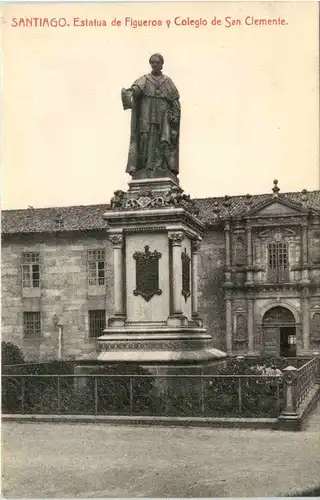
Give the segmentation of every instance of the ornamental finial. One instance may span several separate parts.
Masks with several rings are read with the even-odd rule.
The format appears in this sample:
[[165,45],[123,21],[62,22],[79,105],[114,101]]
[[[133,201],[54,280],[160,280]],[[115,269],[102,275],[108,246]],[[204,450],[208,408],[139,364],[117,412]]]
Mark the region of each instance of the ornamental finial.
[[301,198],[302,204],[306,206],[308,202],[308,193],[306,189],[304,189],[302,190],[302,194]]
[[221,210],[219,206],[219,204],[216,200],[215,204],[214,202],[213,211],[215,215],[215,217],[218,217],[219,215]]
[[245,197],[245,203],[247,207],[248,210],[250,210],[253,202],[252,195],[250,194],[246,194]]
[[230,207],[231,203],[230,197],[227,195],[224,196],[223,204],[226,208]]
[[280,190],[280,188],[278,186],[278,180],[274,180],[273,183],[274,185],[272,189],[273,192],[275,197],[277,197]]

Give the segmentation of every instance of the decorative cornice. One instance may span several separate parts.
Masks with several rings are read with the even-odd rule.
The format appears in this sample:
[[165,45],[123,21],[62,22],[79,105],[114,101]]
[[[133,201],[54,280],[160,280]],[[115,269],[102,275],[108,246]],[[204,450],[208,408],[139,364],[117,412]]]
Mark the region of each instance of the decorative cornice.
[[159,228],[162,223],[165,230],[171,224],[178,225],[176,224],[185,224],[190,230],[195,232],[197,236],[202,234],[204,230],[204,224],[192,214],[186,211],[182,208],[168,208],[150,210],[130,211],[106,212],[104,215],[105,220],[107,220],[110,228],[120,227],[125,231],[131,228],[134,232],[134,225],[136,228],[149,227],[152,223]]
[[199,211],[196,206],[193,200],[191,200],[190,195],[186,195],[179,186],[175,185],[165,192],[161,192],[153,191],[147,186],[137,192],[130,192],[125,193],[124,191],[120,190],[115,191],[110,203],[110,208],[112,211],[127,210],[147,210],[171,207],[183,208],[190,213],[198,214]]
[[245,293],[250,292],[259,293],[263,292],[268,293],[275,292],[279,293],[291,291],[292,292],[296,292],[296,296],[299,297],[303,296],[302,291],[304,289],[308,289],[310,294],[310,288],[314,289],[314,284],[307,284],[300,282],[292,282],[290,283],[259,283],[241,284],[233,283],[232,288],[238,291],[242,291]]

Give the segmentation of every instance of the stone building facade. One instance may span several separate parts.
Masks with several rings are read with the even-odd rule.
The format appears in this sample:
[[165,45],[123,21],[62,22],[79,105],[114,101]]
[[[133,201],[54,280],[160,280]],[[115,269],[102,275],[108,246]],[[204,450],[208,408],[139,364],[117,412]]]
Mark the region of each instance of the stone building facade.
[[[213,338],[214,347],[233,355],[252,355],[263,354],[287,356],[304,355],[320,349],[320,191],[280,194],[276,180],[273,189],[269,194],[200,199],[194,201],[206,226],[198,256],[198,307],[205,326]],[[87,357],[95,351],[96,337],[100,336],[113,310],[113,249],[103,216],[109,205],[86,206],[2,211],[2,340],[12,342],[21,347],[27,360],[40,360],[57,358],[59,353],[66,359]]]

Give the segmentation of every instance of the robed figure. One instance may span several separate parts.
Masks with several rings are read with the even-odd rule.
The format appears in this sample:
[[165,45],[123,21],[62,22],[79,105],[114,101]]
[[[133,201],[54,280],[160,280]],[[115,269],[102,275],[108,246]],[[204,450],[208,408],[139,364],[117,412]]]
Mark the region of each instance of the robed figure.
[[152,69],[151,73],[141,77],[134,82],[130,89],[122,89],[122,101],[124,109],[132,108],[130,144],[126,172],[132,175],[137,171],[144,170],[146,176],[156,172],[164,173],[169,171],[176,175],[179,173],[179,143],[180,111],[179,92],[170,78],[162,74],[163,58],[160,54],[154,54],[149,61]]

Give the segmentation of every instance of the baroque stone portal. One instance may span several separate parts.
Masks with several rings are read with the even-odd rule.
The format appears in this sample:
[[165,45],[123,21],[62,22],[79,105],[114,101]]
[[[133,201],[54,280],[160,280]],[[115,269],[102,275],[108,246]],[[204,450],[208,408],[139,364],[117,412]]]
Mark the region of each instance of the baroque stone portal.
[[152,70],[150,74],[144,75],[136,80],[129,89],[122,89],[121,96],[124,109],[132,109],[131,124],[131,133],[127,167],[126,172],[136,178],[138,173],[139,178],[165,175],[170,173],[176,176],[179,172],[179,141],[180,113],[179,92],[170,78],[162,74],[164,59],[160,54],[153,54],[149,60]]

